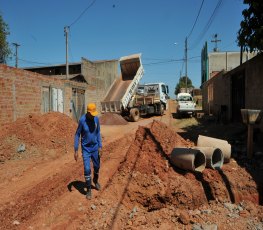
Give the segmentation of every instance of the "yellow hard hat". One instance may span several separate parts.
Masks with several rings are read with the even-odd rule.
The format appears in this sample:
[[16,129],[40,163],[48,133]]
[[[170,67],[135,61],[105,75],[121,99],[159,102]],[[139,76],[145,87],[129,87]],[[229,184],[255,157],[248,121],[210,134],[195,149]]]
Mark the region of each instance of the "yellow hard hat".
[[87,106],[87,112],[88,112],[93,116],[97,116],[98,114],[98,112],[97,112],[95,103],[89,103]]

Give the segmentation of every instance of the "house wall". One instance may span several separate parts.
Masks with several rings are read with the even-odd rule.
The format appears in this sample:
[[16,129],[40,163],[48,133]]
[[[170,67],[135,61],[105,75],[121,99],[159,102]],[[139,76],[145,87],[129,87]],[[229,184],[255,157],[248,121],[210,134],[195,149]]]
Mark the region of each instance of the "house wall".
[[246,90],[245,99],[245,105],[247,109],[259,109],[263,110],[263,92],[262,94],[263,86],[263,54],[262,54],[257,57],[244,64],[245,70],[245,77],[246,75],[245,82],[245,87],[246,85],[245,92]]
[[[223,70],[225,71],[229,71],[235,68],[240,65],[240,53],[238,52],[213,52],[208,55],[208,59],[209,65],[208,63],[209,80],[212,76],[214,71],[215,72],[219,72]],[[244,62],[256,56],[256,53],[250,53],[244,52],[243,55],[243,62]]]
[[30,114],[42,113],[43,111],[42,91],[43,87],[52,88],[50,87],[62,89],[63,93],[63,99],[64,105],[63,109],[64,113],[71,117],[72,117],[71,103],[72,95],[72,88],[77,88],[86,89],[85,98],[88,98],[88,91],[94,91],[94,88],[89,86],[84,83],[73,82],[68,80],[61,80],[36,73],[20,69],[15,68],[0,64],[0,124],[2,124],[15,121],[16,119],[27,116]]
[[202,93],[203,109],[206,114],[212,115],[219,116],[223,105],[227,108],[226,114],[228,119],[230,118],[230,105],[231,103],[230,98],[231,100],[230,93],[230,78],[224,76],[224,71],[222,71],[209,80],[203,84],[202,89]]
[[[245,76],[245,109],[249,109],[262,110],[263,113],[263,95],[262,91],[263,87],[263,54],[260,54],[255,57],[230,71],[226,73],[222,72],[219,73],[209,80],[202,85],[203,103],[203,109],[206,114],[212,114],[217,116],[220,109],[221,105],[227,105],[227,120],[231,121],[233,117],[232,110],[232,81],[233,77],[238,75],[243,72]],[[263,132],[263,118],[258,126]]]
[[87,103],[92,102],[96,103],[99,112],[100,110],[101,112],[101,106],[100,102],[103,101],[103,100],[114,80],[117,78],[118,74],[118,64],[119,64],[118,60],[92,62],[84,58],[82,58],[82,73],[86,80],[87,80],[88,84],[95,88],[94,89],[94,90],[88,93]]

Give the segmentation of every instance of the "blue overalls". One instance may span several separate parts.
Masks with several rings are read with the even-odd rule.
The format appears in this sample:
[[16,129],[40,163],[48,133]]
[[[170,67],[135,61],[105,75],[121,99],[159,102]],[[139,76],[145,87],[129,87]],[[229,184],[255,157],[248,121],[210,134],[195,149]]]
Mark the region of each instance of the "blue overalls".
[[102,144],[100,132],[100,127],[99,120],[97,116],[94,117],[94,121],[87,118],[85,113],[80,119],[79,122],[78,127],[75,134],[74,145],[74,151],[78,151],[79,142],[79,138],[81,134],[81,141],[82,153],[84,168],[84,174],[86,182],[88,188],[91,188],[91,174],[90,159],[92,160],[94,171],[94,177],[93,181],[96,183],[98,180],[99,171],[100,167],[100,163],[99,148],[102,148]]

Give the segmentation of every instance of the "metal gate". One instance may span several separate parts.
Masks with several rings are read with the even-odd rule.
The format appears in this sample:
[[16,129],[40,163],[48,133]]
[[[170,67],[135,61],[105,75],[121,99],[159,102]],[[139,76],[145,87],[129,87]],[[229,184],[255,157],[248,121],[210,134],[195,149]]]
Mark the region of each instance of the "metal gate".
[[241,109],[245,108],[245,76],[244,72],[240,72],[242,73],[237,74],[232,77],[232,120],[235,122],[241,122],[242,120],[241,113]]
[[63,113],[64,111],[64,106],[63,91],[62,89],[49,87],[42,87],[42,112],[45,113],[52,111],[57,111]]
[[56,88],[52,88],[52,111],[57,111],[63,113],[63,91],[60,89]]
[[85,113],[85,90],[82,89],[72,88],[72,98],[71,102],[72,106],[73,116],[74,120],[79,121],[80,117]]

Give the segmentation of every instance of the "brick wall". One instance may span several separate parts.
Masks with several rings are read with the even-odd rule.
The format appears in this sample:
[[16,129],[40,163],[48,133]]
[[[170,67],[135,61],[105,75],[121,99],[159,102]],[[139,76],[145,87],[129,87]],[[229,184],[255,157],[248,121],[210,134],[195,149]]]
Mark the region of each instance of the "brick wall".
[[[205,113],[209,114],[217,115],[221,105],[226,105],[228,109],[227,112],[227,119],[229,120],[233,119],[232,108],[232,79],[241,73],[244,74],[245,80],[245,95],[239,95],[244,96],[245,102],[245,109],[263,110],[263,96],[262,92],[263,86],[263,54],[260,54],[255,57],[244,63],[240,66],[226,73],[227,74],[220,73],[207,81],[202,85],[203,105],[203,109]],[[263,132],[263,118],[258,126]]]
[[[89,99],[88,93],[89,91],[94,92],[94,87],[89,86],[85,83],[80,83],[67,80],[62,80],[28,71],[15,68],[4,65],[0,65],[0,124],[2,124],[15,121],[16,119],[27,116],[30,114],[42,113],[42,87],[52,87],[62,89],[63,93],[64,109],[64,113],[72,117],[71,105],[72,93],[72,88],[80,88],[85,89],[85,98]],[[89,95],[93,95],[92,93]]]

